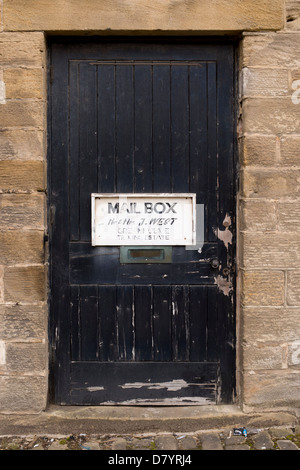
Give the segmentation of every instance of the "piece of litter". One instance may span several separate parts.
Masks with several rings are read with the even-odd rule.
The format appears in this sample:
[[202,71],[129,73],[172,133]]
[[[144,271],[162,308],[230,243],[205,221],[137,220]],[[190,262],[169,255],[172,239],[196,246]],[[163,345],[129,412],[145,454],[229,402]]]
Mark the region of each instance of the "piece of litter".
[[184,434],[183,436],[180,436],[176,438],[178,439],[182,439],[186,437]]
[[241,428],[235,428],[234,427],[233,432],[235,436],[239,435],[242,436],[247,437],[247,431],[245,427]]

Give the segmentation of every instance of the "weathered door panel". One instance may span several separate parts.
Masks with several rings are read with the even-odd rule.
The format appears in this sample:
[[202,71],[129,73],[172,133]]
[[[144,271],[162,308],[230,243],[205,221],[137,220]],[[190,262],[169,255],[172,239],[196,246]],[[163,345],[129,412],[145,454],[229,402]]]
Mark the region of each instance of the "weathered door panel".
[[[52,78],[49,99],[49,172],[51,303],[51,328],[53,340],[53,374],[55,402],[68,404],[135,403],[155,403],[194,404],[230,402],[234,393],[234,287],[232,270],[234,250],[234,181],[233,164],[234,142],[234,47],[229,45],[164,42],[163,43],[120,41],[54,42],[51,47]],[[91,193],[103,193],[196,193],[197,203],[204,205],[204,244],[200,249],[172,246],[171,261],[166,263],[124,263],[120,257],[120,247],[91,247]],[[216,268],[212,267],[212,259],[220,261]]]

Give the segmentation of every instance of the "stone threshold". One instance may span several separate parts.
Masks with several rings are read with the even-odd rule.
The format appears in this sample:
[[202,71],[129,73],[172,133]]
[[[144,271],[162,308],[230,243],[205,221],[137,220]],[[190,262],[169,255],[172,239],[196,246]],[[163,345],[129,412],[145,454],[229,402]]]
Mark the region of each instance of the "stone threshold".
[[0,436],[43,435],[61,435],[85,433],[90,434],[116,434],[137,433],[182,432],[208,431],[238,427],[266,429],[275,426],[294,426],[298,424],[297,411],[289,411],[271,410],[245,413],[237,406],[233,405],[160,407],[155,406],[58,406],[52,406],[38,414],[0,414]]

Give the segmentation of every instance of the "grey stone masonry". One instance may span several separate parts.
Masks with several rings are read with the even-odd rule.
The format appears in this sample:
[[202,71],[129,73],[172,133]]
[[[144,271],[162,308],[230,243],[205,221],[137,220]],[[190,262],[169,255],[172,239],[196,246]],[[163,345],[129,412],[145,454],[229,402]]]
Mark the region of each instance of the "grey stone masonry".
[[60,437],[43,436],[27,437],[0,437],[0,450],[91,450],[130,451],[135,450],[176,452],[185,451],[197,452],[203,450],[231,450],[272,450],[277,451],[300,450],[300,425],[292,428],[282,427],[263,429],[252,429],[248,431],[246,436],[235,435],[234,430],[202,431],[184,434],[184,433],[139,434],[113,435],[89,435],[83,434]]

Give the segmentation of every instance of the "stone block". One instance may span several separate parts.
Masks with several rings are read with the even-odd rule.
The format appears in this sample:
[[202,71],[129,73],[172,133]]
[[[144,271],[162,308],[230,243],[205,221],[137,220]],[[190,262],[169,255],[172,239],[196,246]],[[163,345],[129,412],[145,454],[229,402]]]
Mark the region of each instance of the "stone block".
[[248,344],[254,346],[258,344],[272,346],[282,345],[288,343],[293,343],[300,338],[300,324],[299,320],[300,308],[278,307],[243,307],[242,316],[242,321],[243,337]]
[[11,376],[0,376],[0,412],[40,412],[44,410],[46,406],[48,380],[48,376],[39,376],[41,377],[29,376],[24,377],[23,376]]
[[45,104],[40,101],[11,100],[7,100],[5,104],[1,104],[0,123],[0,127],[8,128],[15,127],[35,127],[41,129],[45,129]]
[[284,169],[275,168],[273,169],[264,169],[252,167],[246,167],[241,173],[241,192],[244,197],[249,198],[269,198],[277,199],[285,197],[298,197],[300,194],[300,170]]
[[278,229],[282,231],[291,231],[300,230],[300,203],[299,199],[294,201],[290,201],[278,202],[277,206],[278,216]]
[[4,266],[2,265],[0,265],[0,304],[4,303]]
[[47,336],[47,307],[44,305],[0,305],[0,340],[6,341],[11,340],[25,341],[28,340],[44,340]]
[[249,269],[258,268],[286,269],[295,268],[299,268],[300,262],[300,236],[299,232],[255,233],[257,234],[250,233],[242,233],[240,236],[240,243],[242,255],[241,266]]
[[47,364],[47,348],[46,344],[38,343],[19,343],[13,342],[11,343],[6,343],[6,370],[8,373],[13,372],[20,372],[24,375],[31,373],[38,375],[45,372]]
[[288,30],[296,30],[294,31],[300,30],[300,5],[299,0],[286,0],[287,26]]
[[243,137],[241,145],[241,156],[242,160],[241,163],[246,166],[250,165],[261,166],[273,166],[277,164],[279,160],[279,139],[276,138],[276,136],[248,135]]
[[44,301],[46,297],[45,267],[41,266],[28,266],[24,267],[17,266],[13,267],[6,267],[4,273],[4,298],[5,302],[27,302]]
[[1,160],[45,160],[45,135],[42,130],[32,129],[21,129],[16,128],[12,129],[0,129],[0,148]]
[[6,99],[28,99],[26,98],[35,99],[41,99],[45,98],[46,91],[45,87],[44,80],[45,71],[41,68],[30,68],[26,69],[20,68],[11,68],[3,70],[3,80],[5,84],[6,90]]
[[242,301],[245,306],[279,306],[284,304],[285,288],[285,275],[283,271],[270,271],[247,271],[242,273]]
[[282,69],[278,68],[274,69],[267,69],[247,68],[245,67],[242,71],[242,93],[243,97],[250,97],[260,96],[264,97],[277,96],[288,96],[290,92],[289,85],[289,73],[287,69]]
[[287,271],[287,304],[293,306],[300,306],[300,270],[290,270],[292,271]]
[[269,231],[273,231],[277,230],[277,210],[276,203],[273,201],[254,199],[250,200],[248,199],[240,201],[239,208],[239,226],[240,230],[245,231],[249,231],[254,232],[258,231],[262,232]]
[[245,371],[243,378],[244,382],[243,386],[244,404],[249,406],[274,407],[283,406],[288,402],[292,407],[293,405],[299,406],[300,396],[300,370],[295,370],[283,369],[285,370],[249,371]]
[[44,34],[41,32],[2,32],[0,35],[0,59],[2,67],[39,67],[45,65],[46,49]]
[[5,160],[0,162],[0,190],[5,191],[44,191],[45,187],[45,172],[44,163],[41,161],[25,161]]
[[244,345],[243,352],[243,370],[267,370],[282,369],[283,365],[283,348],[279,345],[271,345],[262,343],[248,344],[248,342]]
[[23,264],[40,264],[44,262],[44,231],[24,231],[8,230],[6,231],[0,231],[0,257],[2,265]]
[[[283,136],[281,139],[281,165],[291,166],[295,166],[300,167],[300,157],[299,153],[300,143],[300,136],[298,135],[296,136]],[[299,106],[300,108],[300,103],[298,106]],[[300,109],[299,107],[299,113]],[[299,131],[300,134],[300,128]]]
[[287,367],[299,369],[300,363],[300,339],[293,341],[289,344],[288,343],[287,358]]
[[284,5],[282,0],[249,0],[241,2],[236,0],[203,0],[199,2],[180,0],[154,0],[150,3],[145,0],[63,0],[40,0],[37,5],[36,0],[12,0],[4,2],[4,30],[15,31],[72,31],[77,30],[110,31],[156,31],[222,31],[267,30],[280,29],[284,24]]
[[2,230],[6,229],[39,230],[44,230],[46,217],[45,213],[46,211],[46,202],[44,193],[33,193],[29,194],[0,194],[0,225]]
[[243,101],[243,128],[244,132],[264,134],[298,134],[300,127],[300,119],[299,106],[293,104],[291,97],[285,98],[248,98]]
[[300,32],[291,34],[287,32],[280,32],[278,33],[266,33],[251,35],[246,35],[243,40],[242,51],[241,66],[244,67],[283,68],[287,69],[296,68],[300,68]]

